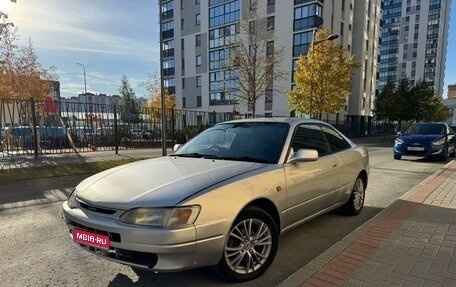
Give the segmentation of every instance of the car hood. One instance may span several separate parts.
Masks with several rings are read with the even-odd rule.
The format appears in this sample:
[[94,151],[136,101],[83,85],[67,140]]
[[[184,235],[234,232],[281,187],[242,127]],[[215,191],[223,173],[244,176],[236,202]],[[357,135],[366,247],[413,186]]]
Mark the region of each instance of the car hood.
[[414,134],[412,135],[404,134],[399,137],[406,143],[414,144],[412,143],[426,144],[439,139],[443,137],[443,135],[424,135]]
[[186,198],[206,188],[233,177],[268,166],[267,164],[235,161],[216,160],[197,158],[186,158],[170,156],[140,161],[111,169],[87,178],[77,186],[77,198],[88,204],[92,204],[96,206],[124,210],[136,207],[161,206],[174,206]]

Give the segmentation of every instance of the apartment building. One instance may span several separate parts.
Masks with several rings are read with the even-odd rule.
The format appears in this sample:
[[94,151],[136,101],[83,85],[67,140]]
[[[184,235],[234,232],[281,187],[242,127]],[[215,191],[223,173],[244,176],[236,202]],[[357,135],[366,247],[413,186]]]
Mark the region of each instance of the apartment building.
[[384,13],[382,23],[382,36],[378,85],[380,92],[388,81],[396,81],[402,78],[408,78],[415,82],[422,79],[434,87],[435,92],[442,98],[444,86],[443,87],[449,24],[449,17],[451,0],[384,0]]
[[236,98],[236,82],[231,72],[224,69],[224,64],[229,56],[229,48],[227,44],[240,32],[239,21],[249,20],[250,10],[257,9],[256,13],[267,23],[267,29],[272,31],[271,41],[267,43],[274,49],[284,49],[285,53],[279,67],[273,67],[286,71],[286,76],[273,82],[274,90],[273,94],[267,92],[256,104],[256,114],[268,116],[289,116],[292,112],[289,107],[286,91],[293,88],[292,72],[299,55],[307,53],[313,39],[315,29],[320,26],[326,27],[334,34],[339,36],[335,41],[354,54],[362,65],[353,76],[353,92],[345,106],[341,107],[341,111],[334,115],[324,115],[325,118],[343,122],[348,118],[357,129],[372,116],[371,112],[376,83],[379,28],[381,13],[381,0],[360,1],[348,0],[288,0],[284,1],[266,0],[160,0],[161,41],[163,52],[162,62],[163,66],[164,86],[176,94],[177,108],[208,111],[249,113],[248,105],[238,105],[232,100]]

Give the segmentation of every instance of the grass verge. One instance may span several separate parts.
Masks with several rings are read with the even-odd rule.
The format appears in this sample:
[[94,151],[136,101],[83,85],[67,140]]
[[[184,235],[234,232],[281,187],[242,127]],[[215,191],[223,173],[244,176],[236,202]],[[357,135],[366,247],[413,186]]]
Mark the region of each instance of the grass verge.
[[38,167],[17,168],[7,169],[0,171],[0,183],[5,182],[27,180],[43,178],[61,177],[66,176],[89,174],[94,174],[120,165],[137,161],[142,159],[123,159],[119,160],[112,160],[71,164],[64,164],[52,166]]

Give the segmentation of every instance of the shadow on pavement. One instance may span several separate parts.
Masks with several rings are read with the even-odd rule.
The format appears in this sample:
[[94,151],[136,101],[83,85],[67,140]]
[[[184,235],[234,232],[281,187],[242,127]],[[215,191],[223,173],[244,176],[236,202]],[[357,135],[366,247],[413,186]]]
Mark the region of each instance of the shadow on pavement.
[[[267,272],[260,277],[254,280],[242,283],[237,283],[236,286],[247,287],[262,287],[275,286],[290,276],[323,252],[352,232],[383,209],[374,207],[365,206],[362,212],[357,216],[344,216],[335,211],[325,214],[310,221],[282,235],[280,240],[279,247],[275,260]],[[109,285],[110,287],[119,286],[165,286],[170,287],[193,286],[203,287],[210,286],[232,286],[233,284],[226,281],[216,273],[212,267],[206,267],[173,273],[162,273],[156,274],[152,272],[144,271],[136,272],[139,278],[136,282],[129,278],[123,274],[119,274],[113,279]]]

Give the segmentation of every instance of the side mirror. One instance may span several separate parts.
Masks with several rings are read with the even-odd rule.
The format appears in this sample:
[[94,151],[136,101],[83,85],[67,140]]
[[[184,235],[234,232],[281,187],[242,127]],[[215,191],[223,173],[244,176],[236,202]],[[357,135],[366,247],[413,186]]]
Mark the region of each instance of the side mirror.
[[173,148],[174,153],[175,152],[180,148],[182,147],[182,144],[175,144]]
[[398,131],[396,135],[399,136],[403,135],[402,134],[402,131]]
[[306,162],[317,161],[318,159],[318,151],[313,149],[298,149],[300,150],[296,151],[292,157],[288,162],[289,163]]

